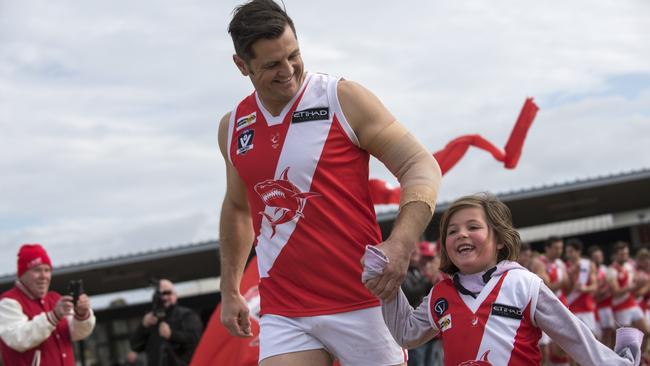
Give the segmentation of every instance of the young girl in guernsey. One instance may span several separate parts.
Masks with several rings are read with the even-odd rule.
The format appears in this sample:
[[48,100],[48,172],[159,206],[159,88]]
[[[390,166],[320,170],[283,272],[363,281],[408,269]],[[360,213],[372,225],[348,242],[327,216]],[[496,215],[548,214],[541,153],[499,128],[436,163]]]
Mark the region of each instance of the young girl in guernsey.
[[395,340],[405,348],[415,348],[440,333],[443,344],[445,365],[541,365],[541,356],[538,343],[543,330],[580,365],[638,365],[640,348],[637,344],[624,346],[616,353],[599,342],[588,328],[569,311],[539,277],[519,265],[516,260],[521,243],[519,233],[514,229],[509,208],[490,194],[479,194],[460,198],[452,203],[442,217],[440,226],[441,248],[441,270],[449,276],[436,285],[416,309],[411,308],[402,291],[393,301],[381,303],[384,319]]

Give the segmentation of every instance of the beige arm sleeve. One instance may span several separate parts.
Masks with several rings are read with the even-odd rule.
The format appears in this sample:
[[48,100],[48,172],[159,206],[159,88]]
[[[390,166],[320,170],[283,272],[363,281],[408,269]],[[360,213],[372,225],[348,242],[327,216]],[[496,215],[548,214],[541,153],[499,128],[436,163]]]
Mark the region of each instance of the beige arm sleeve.
[[438,164],[431,153],[405,128],[396,120],[380,129],[365,147],[367,151],[377,158],[395,175],[401,185],[400,202],[400,208],[411,202],[418,201],[425,202],[430,208],[433,215],[439,185],[441,180],[441,172]]

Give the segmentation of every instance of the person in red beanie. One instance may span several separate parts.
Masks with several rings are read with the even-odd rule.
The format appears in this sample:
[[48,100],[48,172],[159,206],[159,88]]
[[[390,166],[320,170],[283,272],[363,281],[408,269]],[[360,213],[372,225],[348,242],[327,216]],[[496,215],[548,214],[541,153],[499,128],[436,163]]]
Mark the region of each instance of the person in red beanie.
[[17,279],[13,288],[0,295],[0,352],[5,365],[20,366],[44,365],[51,366],[75,366],[72,342],[83,339],[90,335],[95,325],[95,318],[87,295],[81,293],[75,305],[71,296],[49,291],[52,274],[52,263],[45,249],[39,244],[24,244],[18,251]]

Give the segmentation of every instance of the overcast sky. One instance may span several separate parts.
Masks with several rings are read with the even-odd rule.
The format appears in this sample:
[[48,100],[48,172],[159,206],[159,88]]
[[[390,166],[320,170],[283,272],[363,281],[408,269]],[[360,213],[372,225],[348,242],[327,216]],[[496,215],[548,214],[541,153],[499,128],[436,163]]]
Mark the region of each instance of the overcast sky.
[[[218,238],[219,209],[224,195],[224,167],[216,142],[217,120],[253,89],[248,80],[239,74],[232,62],[233,47],[226,30],[236,1],[189,0],[183,1],[65,1],[0,0],[0,275],[15,272],[15,252],[23,242],[41,242],[49,251],[56,266],[214,239]],[[433,152],[457,136],[477,133],[503,148],[525,98],[532,95],[541,109],[529,133],[518,168],[508,171],[484,151],[472,150],[444,178],[440,195],[442,202],[475,191],[505,192],[642,169],[650,167],[650,2],[645,0],[505,1],[352,1],[332,0],[325,2],[286,0],[287,9],[295,21],[306,69],[343,76],[367,86]],[[371,176],[394,182],[384,168],[373,162]]]

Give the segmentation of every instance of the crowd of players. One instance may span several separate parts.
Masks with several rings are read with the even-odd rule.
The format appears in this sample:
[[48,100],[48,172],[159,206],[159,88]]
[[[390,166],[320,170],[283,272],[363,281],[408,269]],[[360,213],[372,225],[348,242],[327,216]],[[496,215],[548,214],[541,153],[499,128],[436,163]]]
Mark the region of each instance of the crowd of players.
[[[575,315],[589,327],[597,338],[606,345],[613,348],[615,340],[615,329],[623,326],[634,327],[642,331],[646,337],[650,334],[650,250],[643,248],[638,250],[634,257],[630,257],[630,245],[626,242],[620,241],[611,246],[610,261],[606,264],[604,252],[600,246],[591,246],[585,250],[582,242],[577,239],[564,240],[558,237],[551,237],[545,242],[543,254],[533,251],[529,245],[524,244],[519,257],[519,263],[542,278],[546,284]],[[572,363],[561,349],[544,335],[540,343],[545,365],[568,365]],[[645,356],[641,364],[648,364],[647,341],[644,341],[642,348]]]

